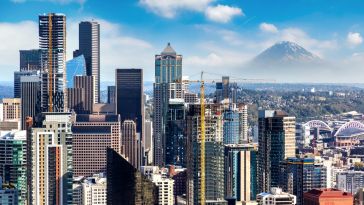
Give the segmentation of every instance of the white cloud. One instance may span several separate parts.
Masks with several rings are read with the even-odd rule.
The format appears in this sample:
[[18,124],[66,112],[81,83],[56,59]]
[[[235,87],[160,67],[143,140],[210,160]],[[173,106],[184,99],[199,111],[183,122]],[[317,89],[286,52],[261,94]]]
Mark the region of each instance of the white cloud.
[[208,19],[215,22],[222,23],[227,23],[232,20],[235,16],[242,16],[244,15],[241,9],[236,7],[232,7],[225,5],[220,5],[220,4],[216,6],[211,6],[206,9],[205,14]]
[[[102,19],[96,19],[94,20],[100,23],[100,57],[101,81],[114,81],[116,68],[144,68],[144,76],[154,76],[154,64],[153,57],[156,52],[151,44],[144,40],[126,34],[120,24],[113,23]],[[72,59],[72,51],[78,48],[78,23],[82,20],[92,19],[90,18],[83,19],[69,19],[68,23],[67,52],[68,59]]]
[[0,43],[1,41],[0,48],[0,67],[2,74],[2,80],[6,80],[8,81],[12,80],[13,73],[15,70],[19,70],[19,50],[24,49],[31,49],[38,48],[38,27],[36,23],[31,21],[24,21],[16,23],[8,23],[0,22]]
[[[154,64],[153,57],[156,52],[150,43],[141,39],[125,34],[121,26],[101,19],[95,19],[100,23],[101,31],[101,81],[114,81],[115,68],[124,68],[129,67],[144,68],[145,76],[153,76],[154,70]],[[39,48],[38,39],[38,26],[37,22],[31,21],[22,21],[24,22],[12,23],[8,23],[0,22],[0,50],[0,69],[3,75],[0,78],[0,80],[12,81],[13,71],[19,70],[19,50],[34,49]],[[78,48],[78,27],[79,19],[68,19],[67,24],[67,50],[66,54],[68,60],[72,58],[72,52]]]
[[139,4],[144,7],[156,14],[160,16],[168,18],[172,18],[176,16],[179,11],[184,10],[197,11],[201,12],[205,10],[205,8],[214,0],[139,0]]
[[347,42],[352,46],[357,46],[361,44],[362,44],[363,40],[363,39],[360,33],[349,32],[347,36]]
[[259,27],[261,31],[269,33],[278,33],[278,31],[277,27],[273,24],[271,24],[263,22],[263,23],[260,24]]

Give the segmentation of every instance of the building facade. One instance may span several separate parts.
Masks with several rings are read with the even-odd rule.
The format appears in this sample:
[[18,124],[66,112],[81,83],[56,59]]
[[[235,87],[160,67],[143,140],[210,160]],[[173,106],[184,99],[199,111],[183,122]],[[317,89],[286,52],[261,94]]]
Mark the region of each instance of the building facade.
[[258,159],[258,192],[268,192],[271,187],[279,187],[280,169],[280,163],[284,160],[289,157],[295,157],[295,117],[290,117],[285,113],[281,111],[265,110],[259,110],[258,128],[259,132],[258,141],[259,146]]
[[328,204],[343,205],[351,205],[354,203],[352,194],[338,190],[339,189],[314,189],[304,193],[303,205],[324,205]]
[[100,24],[95,21],[83,21],[79,23],[79,48],[78,52],[84,56],[86,64],[86,76],[93,76],[94,81],[93,85],[93,103],[100,103]]
[[107,157],[106,152],[106,148],[109,147],[121,154],[122,153],[121,146],[121,134],[120,130],[121,124],[119,115],[99,115],[77,114],[76,119],[72,127],[73,160],[73,172],[75,177],[80,176],[91,176],[96,173],[102,172],[106,172],[106,161]]
[[258,205],[295,205],[296,203],[296,196],[293,195],[288,193],[282,192],[282,189],[274,187],[272,187],[270,192],[264,192],[257,195],[257,200]]
[[124,120],[121,127],[121,141],[122,151],[125,157],[129,162],[131,164],[137,169],[139,169],[141,165],[141,159],[142,161],[141,152],[141,147],[140,136],[136,131],[136,124],[134,121],[130,120]]
[[73,171],[72,164],[72,142],[71,119],[71,113],[43,113],[42,127],[32,128],[30,140],[31,146],[31,153],[30,157],[31,163],[31,180],[29,192],[30,192],[30,204],[72,204],[72,175]]
[[67,107],[66,80],[66,16],[63,14],[48,13],[48,14],[39,15],[39,43],[41,51],[42,67],[42,86],[41,93],[42,91],[41,106],[43,112],[64,112]]
[[27,182],[26,169],[27,171],[26,162],[27,157],[26,153],[26,130],[20,131],[0,131],[0,176],[2,180],[2,185],[6,185],[13,188],[17,191],[16,199],[12,199],[15,200],[21,205],[26,204],[27,194]]
[[41,101],[40,103],[41,95],[41,80],[39,76],[25,76],[21,77],[21,105],[22,103],[21,112],[21,128],[22,130],[26,130],[26,119],[27,117],[31,117],[33,118],[41,112]]

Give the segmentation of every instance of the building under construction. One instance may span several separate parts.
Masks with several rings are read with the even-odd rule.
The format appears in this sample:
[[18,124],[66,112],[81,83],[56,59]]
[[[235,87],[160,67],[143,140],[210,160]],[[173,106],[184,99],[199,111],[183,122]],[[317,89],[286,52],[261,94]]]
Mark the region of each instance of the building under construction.
[[41,102],[42,112],[63,112],[67,106],[66,105],[67,100],[65,91],[66,87],[66,68],[65,64],[66,56],[66,16],[63,14],[48,13],[50,14],[45,14],[39,15],[39,42],[42,58],[42,67],[41,71],[42,81],[41,95],[42,97]]

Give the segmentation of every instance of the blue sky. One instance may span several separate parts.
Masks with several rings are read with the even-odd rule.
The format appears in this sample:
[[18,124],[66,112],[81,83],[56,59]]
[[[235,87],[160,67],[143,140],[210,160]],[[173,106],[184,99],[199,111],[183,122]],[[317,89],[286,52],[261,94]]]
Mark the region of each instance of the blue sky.
[[[37,29],[37,14],[50,12],[63,13],[67,15],[67,44],[68,58],[72,57],[70,52],[78,47],[78,29],[77,25],[79,21],[94,19],[101,23],[101,70],[103,81],[112,81],[114,69],[118,67],[141,67],[145,69],[145,80],[153,80],[154,68],[154,55],[160,52],[169,41],[177,52],[184,55],[184,75],[193,75],[201,70],[253,78],[265,78],[264,74],[256,75],[243,69],[245,63],[276,42],[284,40],[294,41],[327,61],[345,68],[345,75],[323,80],[329,82],[361,82],[361,78],[355,73],[364,71],[364,51],[362,35],[364,34],[364,1],[358,0],[279,0],[273,1],[267,0],[88,0],[0,0],[0,41],[4,42],[0,47],[0,69],[4,70],[4,75],[0,75],[0,80],[7,80],[12,78],[12,72],[18,69],[18,49],[38,48]],[[281,81],[302,81],[302,79],[284,79],[284,73]],[[329,72],[337,72],[338,70],[327,68]]]

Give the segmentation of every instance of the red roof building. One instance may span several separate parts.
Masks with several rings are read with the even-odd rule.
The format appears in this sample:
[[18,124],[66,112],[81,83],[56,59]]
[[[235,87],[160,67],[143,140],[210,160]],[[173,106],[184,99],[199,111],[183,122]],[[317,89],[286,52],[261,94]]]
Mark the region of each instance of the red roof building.
[[304,193],[303,198],[304,205],[353,205],[353,197],[351,193],[344,192],[337,189],[314,189]]

